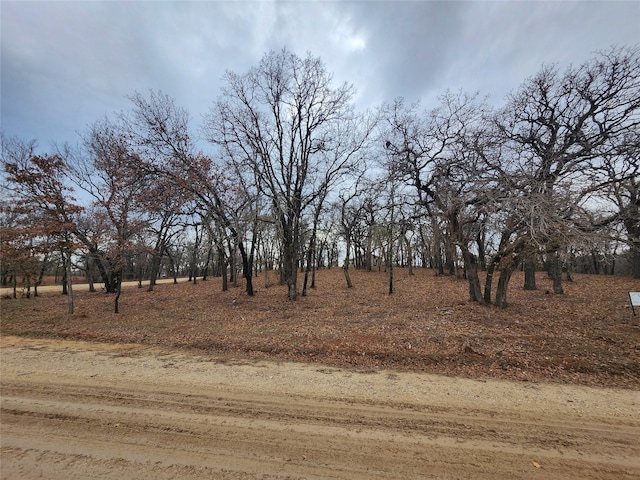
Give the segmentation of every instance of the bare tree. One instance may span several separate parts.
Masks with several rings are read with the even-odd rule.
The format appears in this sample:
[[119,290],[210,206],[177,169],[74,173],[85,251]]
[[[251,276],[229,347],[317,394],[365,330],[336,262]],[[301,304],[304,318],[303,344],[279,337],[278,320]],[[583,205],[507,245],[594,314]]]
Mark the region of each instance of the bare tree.
[[599,161],[592,164],[589,170],[592,177],[590,193],[594,195],[599,208],[589,224],[604,227],[619,225],[624,234],[618,236],[616,228],[610,229],[608,237],[613,237],[614,241],[620,241],[628,246],[631,259],[631,273],[634,278],[640,278],[640,161],[640,128],[628,132],[621,138],[615,139],[617,143],[603,155]]
[[175,237],[183,232],[181,225],[184,216],[192,203],[191,197],[186,191],[164,176],[154,175],[149,178],[145,191],[140,197],[141,206],[147,218],[146,238],[149,244],[147,251],[151,256],[148,290],[152,292],[160,272],[161,260],[171,242]]
[[246,251],[242,234],[227,208],[232,183],[226,177],[223,170],[210,158],[197,151],[189,129],[189,116],[185,109],[178,107],[172,98],[160,92],[151,91],[147,97],[139,93],[132,95],[130,99],[134,105],[133,111],[122,114],[122,119],[127,125],[136,147],[145,153],[141,156],[144,160],[143,168],[152,174],[167,178],[184,191],[198,204],[200,209],[206,210],[205,216],[220,225],[220,228],[229,232],[241,254],[247,294],[254,295],[252,279],[253,261],[251,253]]
[[336,206],[340,211],[339,219],[340,233],[345,243],[345,256],[343,264],[343,271],[348,289],[354,287],[350,276],[349,269],[351,261],[352,245],[353,236],[356,226],[360,221],[360,217],[362,213],[362,204],[358,201],[358,197],[361,193],[357,187],[344,191],[340,193],[336,202]]
[[241,75],[228,71],[225,76],[226,86],[208,117],[206,128],[208,139],[221,148],[227,158],[240,170],[253,172],[258,176],[260,192],[269,198],[282,236],[283,257],[282,262],[284,280],[288,286],[288,299],[297,299],[297,268],[300,260],[302,219],[306,209],[324,195],[329,185],[346,172],[363,144],[363,140],[345,142],[348,122],[353,126],[355,115],[350,104],[354,91],[352,86],[344,84],[336,88],[332,86],[332,79],[321,60],[310,55],[301,58],[286,50],[266,53],[258,66]]
[[141,236],[147,225],[142,205],[142,198],[148,190],[147,173],[140,168],[140,159],[131,146],[128,134],[121,124],[114,123],[105,118],[92,126],[84,137],[84,149],[76,155],[73,170],[74,182],[91,197],[95,215],[103,227],[104,237],[100,240],[103,246],[99,251],[101,255],[100,260],[106,272],[108,291],[115,291],[114,312],[118,313],[122,282],[128,255],[135,251],[135,240]]
[[[521,170],[529,175],[532,194],[540,200],[538,204],[545,207],[537,221],[532,224],[530,233],[545,249],[551,261],[555,293],[563,293],[560,275],[560,254],[566,243],[562,227],[571,223],[574,209],[555,198],[561,182],[572,180],[575,184],[577,177],[611,148],[611,140],[638,126],[640,122],[640,56],[637,48],[616,48],[599,54],[593,59],[578,67],[570,67],[561,73],[556,66],[545,66],[534,76],[525,81],[519,89],[510,96],[499,125],[505,138],[519,146]],[[589,179],[583,179],[586,185],[589,189]],[[582,194],[573,197],[580,199]]]
[[478,234],[478,209],[484,201],[485,193],[477,189],[477,179],[485,176],[486,165],[476,149],[468,148],[477,132],[481,132],[489,113],[488,107],[473,96],[463,93],[453,94],[448,92],[442,96],[438,107],[421,115],[417,111],[418,105],[407,107],[401,99],[386,107],[387,127],[383,133],[387,151],[392,154],[396,172],[404,177],[415,187],[417,202],[431,219],[432,229],[443,238],[446,261],[450,272],[457,272],[456,249],[461,251],[469,286],[470,299],[481,303],[485,302],[478,276],[478,258],[472,247]]

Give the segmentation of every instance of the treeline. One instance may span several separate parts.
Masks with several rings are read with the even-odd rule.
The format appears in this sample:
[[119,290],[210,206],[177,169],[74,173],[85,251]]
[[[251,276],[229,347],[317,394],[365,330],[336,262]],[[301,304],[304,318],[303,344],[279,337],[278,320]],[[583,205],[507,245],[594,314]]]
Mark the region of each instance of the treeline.
[[227,72],[222,90],[196,133],[208,141],[210,154],[198,149],[188,113],[162,92],[130,95],[131,109],[97,121],[82,134],[79,144],[56,147],[50,153],[38,155],[36,142],[2,136],[4,179],[1,224],[2,283],[36,287],[52,262],[63,266],[71,293],[71,271],[82,270],[91,281],[102,281],[107,292],[115,293],[116,313],[122,279],[151,279],[150,290],[158,277],[186,274],[193,278],[222,275],[224,288],[242,278],[248,295],[253,295],[255,274],[276,270],[292,301],[315,285],[314,269],[340,265],[350,286],[349,268],[386,268],[390,273],[389,292],[393,291],[393,265],[433,267],[440,274],[464,275],[469,283],[469,300],[505,306],[507,288],[512,272],[524,268],[526,289],[535,289],[535,271],[545,268],[554,280],[554,292],[562,293],[563,275],[580,268],[597,273],[613,273],[613,260],[627,256],[630,274],[640,279],[640,59],[638,47],[614,47],[577,67],[544,66],[512,92],[500,108],[492,107],[478,95],[446,91],[432,110],[399,98],[366,112],[355,111],[353,85],[336,85],[321,59],[308,55],[303,59],[285,50],[267,53],[258,65],[243,74]]

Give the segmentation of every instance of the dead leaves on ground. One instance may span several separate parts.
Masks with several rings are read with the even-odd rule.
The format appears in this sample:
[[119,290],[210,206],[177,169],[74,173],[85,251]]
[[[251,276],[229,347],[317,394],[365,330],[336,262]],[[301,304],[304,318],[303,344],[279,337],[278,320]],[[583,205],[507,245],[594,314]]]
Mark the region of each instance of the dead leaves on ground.
[[113,297],[102,293],[77,292],[75,316],[66,315],[66,299],[58,294],[47,294],[36,299],[2,300],[2,333],[115,342],[127,342],[195,349],[217,355],[290,360],[364,369],[391,368],[457,375],[629,387],[640,387],[640,326],[628,307],[628,290],[638,290],[638,280],[622,277],[575,275],[573,282],[565,283],[565,295],[547,295],[549,279],[539,273],[537,291],[523,291],[521,274],[513,274],[506,310],[469,302],[466,280],[434,275],[434,271],[417,269],[412,277],[405,270],[395,269],[395,293],[388,295],[388,278],[384,272],[351,271],[354,288],[347,288],[341,269],[317,271],[317,287],[294,303],[287,300],[285,286],[264,284],[275,280],[275,273],[255,278],[256,296],[247,298],[241,286],[222,293],[220,279],[214,278],[194,284],[158,285],[153,292],[133,287],[124,290],[120,300],[121,314],[112,314]]

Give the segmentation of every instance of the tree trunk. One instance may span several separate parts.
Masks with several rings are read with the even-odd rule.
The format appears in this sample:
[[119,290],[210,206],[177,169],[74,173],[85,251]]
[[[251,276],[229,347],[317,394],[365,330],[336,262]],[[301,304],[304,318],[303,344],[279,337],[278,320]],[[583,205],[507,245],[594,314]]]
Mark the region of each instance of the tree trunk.
[[294,266],[289,268],[290,269],[286,279],[288,295],[288,299],[292,301],[297,300],[298,293],[297,292],[297,268]]
[[[630,240],[629,247],[630,247],[631,263],[631,273],[634,279],[640,279],[640,210],[638,202],[637,190],[632,202],[629,206],[624,223],[627,232],[627,236]],[[614,253],[614,260],[615,258],[615,251]],[[612,274],[614,273],[612,268]]]
[[67,258],[66,252],[62,251],[61,252],[61,253],[63,264],[62,290],[62,295],[68,295],[68,276],[70,271],[70,267],[68,267],[67,263],[68,259]]
[[[326,245],[328,250],[327,241],[325,240],[316,245],[317,248],[315,258],[315,269],[323,268],[325,266],[324,263],[324,253],[325,247]],[[314,286],[311,287],[314,288]],[[312,284],[313,286],[313,281]]]
[[640,279],[640,241],[632,243],[631,253],[632,257],[632,275],[634,279]]
[[536,265],[534,259],[527,259],[524,263],[524,290],[535,290],[537,289],[535,272],[536,274]]
[[572,269],[573,271],[573,263],[572,261],[568,261],[565,265],[564,269],[566,277],[566,281],[571,282],[573,282]]
[[451,236],[447,235],[445,238],[445,268],[451,276],[456,274],[455,257],[455,243],[451,240]]
[[343,266],[343,271],[347,285],[348,288],[353,288],[353,285],[350,276],[349,269],[346,265],[344,268]]
[[435,267],[437,271],[438,275],[444,275],[444,266],[442,248],[442,244],[439,242],[434,242],[434,253]]
[[[140,258],[138,258],[137,279],[138,277],[138,288],[142,288],[143,275],[143,271]],[[150,285],[152,281],[150,278]],[[140,257],[140,256],[141,255],[137,256]]]
[[159,273],[162,251],[164,250],[164,246],[160,245],[152,252],[151,269],[149,279],[149,284],[148,291],[152,292],[155,285],[156,285],[156,281]]
[[207,254],[206,260],[202,276],[202,280],[206,282],[207,278],[209,272],[210,264],[212,256],[212,252],[213,246],[210,244]]
[[388,292],[390,295],[393,294],[394,290],[394,275],[393,262],[392,247],[390,244],[388,257],[389,265],[389,287]]
[[93,262],[94,264],[93,255],[89,254],[85,256],[85,263],[87,280],[89,288],[89,292],[95,292],[95,289],[93,275]]
[[489,304],[491,303],[492,283],[495,270],[495,266],[496,264],[495,259],[492,259],[487,266],[487,270],[485,282],[484,292],[484,296],[483,296],[485,303]]
[[228,289],[227,265],[227,261],[223,245],[219,244],[217,247],[218,255],[219,271],[222,278],[222,291],[227,291]]
[[254,252],[255,248],[252,243],[251,252],[248,256],[243,245],[241,241],[237,244],[240,250],[243,266],[243,273],[246,283],[246,292],[248,296],[254,296],[253,279],[253,272]]
[[372,269],[372,245],[373,241],[372,236],[373,238],[371,223],[367,230],[366,244],[365,255],[365,270],[371,273]]
[[312,288],[315,288],[315,269],[313,268],[315,264],[317,228],[321,211],[321,203],[316,208],[314,215],[313,226],[310,240],[306,255],[306,262],[303,286],[302,296],[307,296],[307,289],[308,277],[311,270],[314,270],[312,285]]
[[34,297],[38,297],[38,286],[42,284],[43,279],[46,267],[48,256],[46,253],[42,261],[41,266],[39,273],[38,279],[37,280],[34,284]]
[[238,287],[237,268],[237,246],[234,244],[230,249],[231,254],[230,257],[230,268],[231,282],[234,287]]
[[555,294],[562,294],[564,293],[562,285],[562,271],[560,259],[558,252],[551,252],[550,263],[550,274],[553,281],[553,290]]
[[278,262],[279,282],[280,285],[286,285],[285,268],[282,258],[281,256]]
[[463,255],[463,259],[468,282],[469,284],[469,296],[470,300],[481,304],[485,303],[478,274],[478,265],[476,256],[465,247],[461,247]]
[[177,282],[178,270],[173,257],[169,252],[169,250],[165,248],[165,253],[166,253],[169,260],[170,265],[171,273],[173,277],[173,283],[177,285]]
[[407,252],[408,266],[408,273],[410,276],[414,276],[413,265],[413,252],[409,239],[405,236],[407,235],[403,235],[404,240],[405,240]]
[[66,262],[66,272],[68,300],[68,313],[73,316],[74,310],[74,304],[72,284],[71,259],[71,251],[66,252],[67,257]]
[[509,281],[513,272],[513,268],[506,268],[501,271],[499,278],[496,292],[495,305],[501,308],[506,307],[507,303],[507,289]]
[[438,275],[444,275],[443,248],[442,233],[435,216],[436,215],[430,214],[430,218],[433,235],[433,248],[431,249],[433,253],[433,266],[437,271]]
[[122,272],[117,272],[115,276],[116,291],[116,295],[114,301],[114,313],[117,314],[119,313],[119,300],[121,293],[122,276]]
[[[197,283],[197,277],[198,273],[197,264],[197,253],[198,247],[194,244],[193,256],[192,256],[190,273],[190,277],[192,280],[194,285],[198,284]],[[197,243],[197,238],[196,241]]]
[[353,285],[350,276],[349,272],[350,254],[350,235],[351,234],[347,235],[346,249],[346,253],[345,260],[343,266],[343,270],[348,289],[349,288],[353,288]]
[[228,268],[227,264],[226,259],[222,262],[221,268],[222,266],[222,291],[228,291]]
[[297,290],[297,243],[295,239],[296,234],[293,227],[289,226],[284,236],[283,254],[282,265],[284,282],[287,286],[289,300],[293,301],[297,300],[298,293]]
[[312,247],[314,240],[312,234],[312,239],[306,255],[304,278],[303,281],[302,296],[307,296],[307,289],[309,274],[312,268]]
[[113,276],[108,273],[102,261],[99,258],[96,264],[99,272],[103,281],[104,286],[106,293],[116,293],[116,285],[113,279]]
[[190,272],[189,276],[195,286],[197,284],[198,268],[197,269],[198,252],[199,246],[202,239],[202,233],[199,234],[197,227],[193,229],[195,234],[194,241],[193,250],[191,258]]

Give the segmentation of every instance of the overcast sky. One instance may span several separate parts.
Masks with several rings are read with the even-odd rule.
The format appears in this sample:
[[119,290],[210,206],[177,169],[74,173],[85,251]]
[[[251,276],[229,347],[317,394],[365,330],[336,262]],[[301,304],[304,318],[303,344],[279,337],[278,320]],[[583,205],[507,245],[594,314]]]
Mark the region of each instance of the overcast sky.
[[347,81],[357,87],[357,107],[364,108],[401,96],[410,101],[422,100],[427,107],[447,89],[469,91],[487,95],[494,106],[502,105],[505,95],[538,70],[543,63],[579,64],[592,57],[594,52],[615,45],[640,45],[640,1],[614,2],[475,2],[402,2],[398,1],[324,2],[170,2],[140,1],[15,2],[2,0],[0,4],[1,32],[1,128],[6,135],[39,142],[42,151],[49,151],[52,143],[78,142],[80,133],[99,118],[131,107],[126,97],[136,91],[161,90],[190,112],[196,133],[201,120],[219,94],[222,76],[227,69],[241,74],[258,63],[266,51],[285,47],[302,57],[308,52],[321,57],[338,84]]

